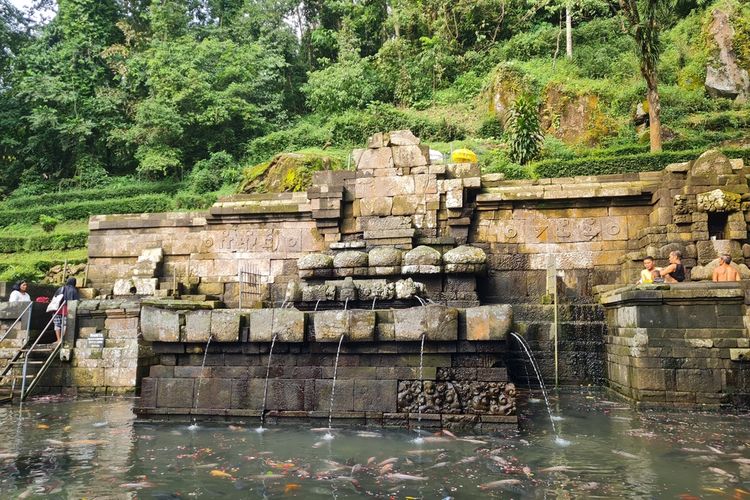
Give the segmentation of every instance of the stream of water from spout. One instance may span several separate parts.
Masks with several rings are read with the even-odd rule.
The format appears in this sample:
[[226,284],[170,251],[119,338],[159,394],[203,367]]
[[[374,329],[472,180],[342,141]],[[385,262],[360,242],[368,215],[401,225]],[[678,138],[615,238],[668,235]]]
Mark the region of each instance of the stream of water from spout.
[[317,299],[314,310],[314,312],[317,312],[319,304],[321,300],[322,299]]
[[426,334],[423,334],[421,339],[420,352],[419,378],[420,382],[420,394],[418,400],[418,416],[417,437],[412,441],[420,445],[424,441],[421,435],[422,406],[424,395],[423,367],[424,341],[425,343]]
[[510,332],[510,335],[514,337],[519,343],[530,361],[533,369],[539,382],[552,428],[553,432],[555,435],[555,442],[560,445],[567,446],[570,442],[560,437],[557,430],[547,394],[546,388],[538,368],[537,364],[529,346],[521,336],[514,332]]
[[346,311],[348,306],[349,298],[346,298],[345,301],[343,310]]
[[[204,352],[201,368],[200,376],[198,380],[195,397],[193,404],[193,410],[197,409],[197,406],[199,399],[202,382],[204,378],[205,365],[208,352],[210,344],[212,339],[212,335],[209,335],[207,343]],[[187,428],[190,430],[197,430],[199,427],[196,422],[196,418],[193,414],[192,420],[192,424]]]
[[377,297],[373,297],[373,299],[371,309],[373,311],[375,310],[375,306]]
[[332,415],[334,404],[335,393],[337,373],[337,369],[339,358],[341,346],[345,335],[342,334],[339,341],[335,360],[333,376],[332,383],[330,404],[329,409],[328,428],[328,432],[323,437],[323,439],[328,440],[332,440],[334,437],[332,433]]
[[262,412],[260,417],[261,419],[260,427],[255,430],[258,432],[262,432],[265,430],[264,425],[265,421],[265,417],[267,398],[268,383],[269,379],[272,356],[275,343],[277,338],[277,334],[273,334],[272,340],[269,352],[269,357],[268,361],[264,387]]

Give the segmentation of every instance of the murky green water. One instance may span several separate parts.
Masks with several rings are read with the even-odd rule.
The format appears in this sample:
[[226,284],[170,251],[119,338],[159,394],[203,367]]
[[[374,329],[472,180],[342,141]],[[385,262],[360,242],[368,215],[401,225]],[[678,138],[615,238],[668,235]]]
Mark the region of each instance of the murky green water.
[[567,391],[552,399],[563,436],[572,442],[566,448],[555,444],[544,409],[538,402],[525,406],[521,431],[467,436],[430,436],[421,446],[411,442],[415,434],[408,431],[348,428],[339,430],[332,441],[322,441],[323,432],[297,427],[272,427],[261,435],[250,425],[206,424],[191,432],[185,424],[136,423],[131,412],[132,400],[58,401],[47,399],[26,404],[22,412],[16,408],[0,407],[0,497],[31,498],[178,498],[195,497],[280,498],[488,498],[750,498],[750,416],[670,412],[635,411],[603,392]]

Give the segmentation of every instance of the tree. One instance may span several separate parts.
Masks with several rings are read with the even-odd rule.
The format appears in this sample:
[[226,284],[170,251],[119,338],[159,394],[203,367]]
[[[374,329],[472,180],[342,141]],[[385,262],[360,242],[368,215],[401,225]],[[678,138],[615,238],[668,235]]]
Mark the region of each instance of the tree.
[[660,101],[658,90],[658,79],[657,66],[661,49],[660,44],[660,33],[667,18],[668,10],[673,0],[618,0],[630,28],[630,32],[636,43],[638,59],[641,73],[647,85],[647,99],[649,106],[649,124],[650,146],[651,152],[658,152],[662,150],[661,136]]

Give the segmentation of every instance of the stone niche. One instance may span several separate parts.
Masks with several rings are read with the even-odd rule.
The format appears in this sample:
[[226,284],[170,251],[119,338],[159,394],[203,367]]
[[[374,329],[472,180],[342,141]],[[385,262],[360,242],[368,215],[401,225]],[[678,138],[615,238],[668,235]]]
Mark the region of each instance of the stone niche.
[[718,407],[726,405],[745,406],[750,405],[750,364],[738,357],[750,347],[750,339],[745,326],[748,320],[744,289],[734,283],[687,283],[667,286],[663,285],[642,289],[631,287],[603,296],[602,303],[605,308],[609,333],[606,339],[606,355],[609,384],[614,390],[642,405],[701,407]]

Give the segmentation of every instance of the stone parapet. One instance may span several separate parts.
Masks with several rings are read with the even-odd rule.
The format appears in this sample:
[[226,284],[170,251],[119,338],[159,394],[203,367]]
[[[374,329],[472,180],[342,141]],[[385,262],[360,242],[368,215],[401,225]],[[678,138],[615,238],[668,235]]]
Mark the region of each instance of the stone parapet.
[[750,336],[748,332],[744,289],[735,283],[689,283],[685,284],[632,287],[613,291],[602,296],[601,301],[606,310],[609,334],[605,337],[608,380],[612,388],[640,404],[674,406],[700,406],[747,405],[750,401],[750,365],[738,356],[739,350],[750,348]]

